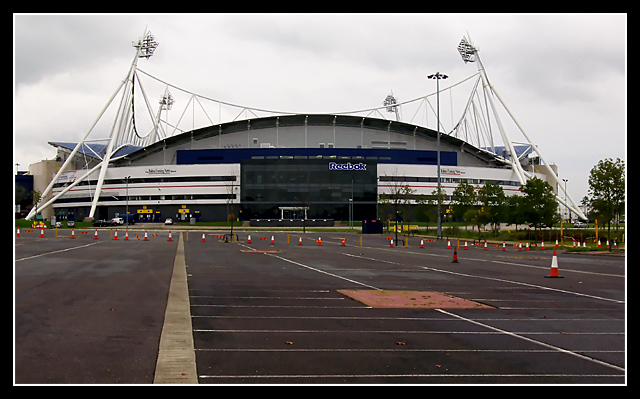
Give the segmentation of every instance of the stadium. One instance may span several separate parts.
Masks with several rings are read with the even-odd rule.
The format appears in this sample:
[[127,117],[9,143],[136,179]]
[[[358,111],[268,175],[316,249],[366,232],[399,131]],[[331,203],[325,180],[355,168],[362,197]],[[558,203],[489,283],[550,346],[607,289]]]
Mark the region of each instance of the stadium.
[[[137,53],[130,70],[130,79],[124,81],[112,98],[122,90],[122,103],[130,105],[119,108],[111,135],[102,141],[88,139],[91,129],[80,142],[48,142],[57,149],[55,177],[39,185],[44,186],[42,209],[47,209],[60,220],[74,215],[75,220],[109,219],[127,213],[133,214],[138,222],[161,222],[168,218],[183,221],[223,221],[230,217],[254,225],[265,223],[292,225],[303,221],[309,225],[333,225],[334,221],[381,219],[389,217],[381,207],[381,196],[399,196],[399,187],[408,188],[403,197],[411,204],[434,195],[439,183],[445,195],[444,204],[450,203],[452,192],[461,181],[478,188],[487,182],[499,184],[507,195],[518,194],[520,186],[534,176],[549,182],[557,194],[560,186],[556,167],[547,163],[528,136],[525,145],[514,145],[497,114],[488,108],[483,111],[480,90],[474,90],[459,122],[451,132],[443,132],[403,121],[397,116],[400,105],[390,94],[380,108],[396,114],[396,120],[373,117],[375,109],[364,115],[344,114],[281,114],[256,117],[211,124],[169,135],[163,129],[162,110],[170,109],[173,99],[166,88],[149,134],[141,136],[134,112],[134,75],[144,73],[137,69],[137,58],[150,58],[157,44],[150,32],[135,45]],[[465,62],[479,62],[475,48],[464,39],[458,48]],[[475,87],[485,88],[501,101],[491,86],[487,85],[484,68],[479,65]],[[500,128],[501,143],[494,141],[492,132],[481,128],[492,124]],[[556,198],[580,216],[584,215],[566,192],[567,202]],[[478,122],[479,115],[493,116],[493,122]],[[33,209],[27,218],[35,217]],[[421,101],[429,103],[426,95]]]
[[[168,217],[188,220],[192,217],[204,221],[225,220],[230,206],[234,206],[239,219],[302,219],[304,211],[307,219],[349,220],[351,205],[354,220],[379,218],[378,194],[393,194],[398,184],[411,187],[414,196],[429,195],[437,188],[437,172],[436,131],[403,123],[347,116],[325,115],[295,115],[241,121],[211,126],[184,133],[136,150],[122,156],[108,169],[99,198],[96,219],[107,219],[126,212],[125,207],[141,221],[159,222]],[[490,180],[497,183],[508,193],[518,192],[520,184],[512,169],[487,153],[453,137],[441,135],[441,185],[448,197],[461,180],[479,186]],[[88,216],[98,176],[98,170],[57,200],[53,206],[58,215],[72,213],[79,218]],[[84,173],[81,169],[67,172],[59,177],[53,189],[54,196]],[[50,143],[58,148],[58,158],[64,162],[74,147],[61,143]],[[85,158],[98,149],[88,148],[77,155],[76,164],[85,163]]]

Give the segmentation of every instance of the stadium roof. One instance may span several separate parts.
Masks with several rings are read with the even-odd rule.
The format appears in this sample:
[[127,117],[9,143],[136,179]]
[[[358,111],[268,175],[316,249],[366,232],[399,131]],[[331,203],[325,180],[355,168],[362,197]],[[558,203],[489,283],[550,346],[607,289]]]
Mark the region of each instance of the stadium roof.
[[[83,143],[78,150],[78,153],[97,159],[102,159],[106,151],[107,145],[103,144],[89,143],[91,144]],[[117,149],[116,152],[112,155],[112,159],[128,155],[142,148],[137,146],[130,145],[126,145]],[[67,149],[71,151],[76,147],[78,143],[68,142],[48,142],[50,145]]]
[[[250,130],[257,130],[263,128],[297,126],[347,126],[386,131],[435,140],[437,135],[435,130],[399,121],[348,115],[318,114],[298,114],[290,115],[271,116],[228,122],[204,127],[166,138],[143,148],[139,147],[140,152],[131,151],[130,160],[142,158],[148,155],[185,142],[185,140],[192,141],[202,140],[214,136],[228,134]],[[460,139],[441,132],[441,140],[461,149],[486,161],[496,162],[494,156],[484,149],[480,149]]]

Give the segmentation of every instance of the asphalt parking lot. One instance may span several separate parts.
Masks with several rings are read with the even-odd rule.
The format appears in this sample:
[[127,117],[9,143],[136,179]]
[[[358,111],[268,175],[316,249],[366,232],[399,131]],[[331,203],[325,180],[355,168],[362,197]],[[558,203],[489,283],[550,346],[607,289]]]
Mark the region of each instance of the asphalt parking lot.
[[[92,231],[70,240],[69,231],[59,231],[57,238],[47,231],[44,239],[31,232],[15,238],[14,301],[14,381],[16,384],[151,384],[154,383],[198,383],[198,384],[626,384],[625,261],[623,257],[557,254],[559,275],[563,278],[544,278],[550,274],[553,250],[519,251],[515,248],[457,247],[457,242],[447,249],[447,242],[420,243],[419,237],[391,248],[383,235],[251,232],[251,243],[247,242],[247,232],[239,232],[238,241],[225,243],[221,232],[174,232],[170,243],[167,231],[149,232],[148,242],[143,240],[141,231],[130,231],[126,242],[121,235],[113,241],[108,230],[100,230],[97,241]],[[489,309],[440,307],[376,308],[350,298],[337,290],[432,291],[494,307]],[[458,263],[452,262],[455,246]]]

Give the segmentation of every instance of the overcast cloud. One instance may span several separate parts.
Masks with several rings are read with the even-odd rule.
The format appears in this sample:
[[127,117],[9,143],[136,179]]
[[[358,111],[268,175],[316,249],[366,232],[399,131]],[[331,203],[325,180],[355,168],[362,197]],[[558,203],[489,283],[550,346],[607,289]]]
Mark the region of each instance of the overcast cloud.
[[[599,160],[610,157],[626,159],[626,82],[627,16],[623,14],[560,14],[556,15],[466,14],[182,14],[164,15],[14,15],[14,161],[25,171],[31,163],[56,156],[48,141],[79,141],[128,71],[136,51],[131,46],[148,27],[160,44],[152,58],[138,61],[139,68],[174,85],[211,98],[240,105],[278,111],[308,113],[341,112],[379,107],[390,90],[401,102],[435,92],[435,83],[424,76],[439,71],[450,76],[443,86],[465,79],[477,71],[476,63],[464,64],[455,48],[467,31],[476,45],[490,81],[547,160],[558,165],[560,177],[570,179],[567,187],[577,202],[587,193],[589,171]],[[441,96],[442,120],[448,130],[457,120],[469,94],[468,90]],[[161,96],[165,86],[151,83],[147,93],[154,102]],[[189,98],[172,89],[177,102],[173,109],[182,110]],[[415,110],[409,106],[401,109],[403,120],[409,122]],[[221,118],[233,119],[239,111],[223,110]],[[176,122],[180,112],[170,111],[169,119]],[[428,126],[435,129],[435,117],[428,120]],[[519,133],[513,132],[512,139],[520,140]]]

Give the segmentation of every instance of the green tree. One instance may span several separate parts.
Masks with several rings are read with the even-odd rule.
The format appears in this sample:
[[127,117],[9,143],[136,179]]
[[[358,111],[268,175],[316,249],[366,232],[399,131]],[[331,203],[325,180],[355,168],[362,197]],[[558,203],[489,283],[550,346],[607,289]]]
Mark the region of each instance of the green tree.
[[481,215],[481,210],[472,209],[468,209],[465,213],[464,216],[464,220],[470,223],[474,226],[478,228],[478,232],[481,232],[481,229],[484,224],[483,219]]
[[511,224],[515,224],[517,231],[517,225],[525,222],[524,217],[524,208],[523,204],[524,198],[520,195],[512,195],[507,197],[506,202],[506,206],[505,219],[507,223]]
[[417,204],[416,209],[415,215],[416,217],[416,221],[421,222],[427,222],[427,231],[429,227],[429,224],[432,220],[433,206],[434,208],[433,202],[428,195],[421,194],[417,196],[416,203]]
[[608,229],[608,236],[610,237],[611,220],[619,218],[624,213],[625,199],[625,163],[618,158],[615,162],[610,158],[599,161],[600,162],[591,170],[589,178],[589,184],[590,204],[593,211],[599,219],[607,223]]
[[[397,222],[398,218],[401,214],[403,209],[412,202],[413,197],[416,190],[411,188],[408,184],[404,182],[404,177],[398,176],[396,171],[389,180],[388,178],[387,192],[379,194],[378,201],[383,212],[387,214],[386,218],[390,217]],[[396,236],[397,241],[397,228],[394,228]],[[391,210],[394,214],[388,214]]]
[[526,223],[532,224],[536,229],[546,226],[551,226],[560,220],[557,211],[558,204],[552,187],[546,182],[537,177],[533,177],[521,186],[520,190],[524,195],[521,200],[521,220]]
[[482,188],[478,192],[478,200],[482,205],[482,209],[479,218],[487,224],[491,224],[493,233],[496,234],[500,231],[500,222],[505,218],[506,204],[506,197],[503,188],[496,183],[492,182],[486,182]]
[[438,206],[437,208],[438,200],[441,205],[440,208],[440,216],[441,220],[444,220],[444,216],[446,209],[444,205],[445,195],[445,191],[440,186],[440,189],[437,188],[431,192],[431,198],[434,204],[433,211],[434,216],[435,214],[435,219],[437,222],[438,214]]
[[461,182],[454,190],[452,196],[452,203],[453,213],[456,219],[464,220],[466,222],[471,222],[465,216],[466,212],[474,207],[477,202],[477,195],[474,187],[465,182]]

